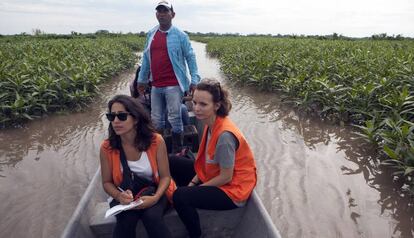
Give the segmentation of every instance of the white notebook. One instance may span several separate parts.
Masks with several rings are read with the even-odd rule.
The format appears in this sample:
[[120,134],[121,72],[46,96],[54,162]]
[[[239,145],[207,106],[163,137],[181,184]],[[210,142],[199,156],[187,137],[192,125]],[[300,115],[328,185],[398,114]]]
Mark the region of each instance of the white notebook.
[[131,209],[136,207],[143,203],[144,202],[140,199],[138,199],[126,205],[117,205],[107,210],[105,214],[105,218],[108,218],[109,216],[113,216],[123,211]]

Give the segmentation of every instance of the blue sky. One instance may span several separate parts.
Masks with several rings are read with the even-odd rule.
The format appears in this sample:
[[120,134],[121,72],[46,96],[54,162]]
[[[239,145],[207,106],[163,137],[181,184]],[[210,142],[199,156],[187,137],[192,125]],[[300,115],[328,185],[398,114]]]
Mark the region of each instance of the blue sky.
[[[172,2],[177,15],[172,23],[184,30],[195,32],[237,33],[246,34],[254,33],[271,34],[290,34],[323,35],[336,33],[348,36],[360,37],[383,33],[390,35],[397,34],[414,37],[414,0],[285,0],[220,0],[176,0]],[[113,32],[135,32],[146,31],[157,24],[154,7],[158,1],[148,0],[41,0],[34,1],[23,0],[0,0],[0,34],[18,34],[22,32],[32,33],[33,29],[39,29],[47,33],[55,33],[64,34],[73,31],[84,33],[88,33],[103,29]]]

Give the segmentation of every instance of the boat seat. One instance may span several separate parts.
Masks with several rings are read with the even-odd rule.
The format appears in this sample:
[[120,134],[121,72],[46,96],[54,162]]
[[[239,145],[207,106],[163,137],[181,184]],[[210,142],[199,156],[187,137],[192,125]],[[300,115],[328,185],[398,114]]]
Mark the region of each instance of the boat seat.
[[[212,238],[217,237],[229,238],[233,236],[234,229],[236,228],[244,214],[245,210],[244,208],[235,209],[226,211],[214,211],[198,209],[200,217],[201,226],[203,233],[207,235],[206,237]],[[112,234],[116,221],[114,216],[104,219],[105,211],[109,208],[108,202],[101,202],[96,204],[89,221],[90,227],[95,237],[112,237]],[[185,228],[174,209],[169,209],[164,216],[165,221],[173,236],[177,238],[187,237],[187,233]],[[137,226],[137,234],[141,237],[148,237],[141,221]]]

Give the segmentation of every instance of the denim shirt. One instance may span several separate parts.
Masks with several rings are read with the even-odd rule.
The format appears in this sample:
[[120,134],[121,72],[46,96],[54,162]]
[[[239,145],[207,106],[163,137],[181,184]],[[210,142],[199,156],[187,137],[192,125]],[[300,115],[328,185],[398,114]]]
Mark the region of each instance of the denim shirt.
[[[173,26],[171,26],[167,33],[167,46],[169,58],[172,64],[174,72],[179,84],[182,91],[184,92],[189,90],[190,83],[196,85],[200,81],[200,77],[198,71],[195,54],[191,46],[188,35],[184,32]],[[143,56],[141,68],[138,78],[138,83],[148,83],[148,80],[152,81],[152,76],[150,68],[151,58],[150,60],[151,54],[150,53],[151,43],[155,34],[159,28],[159,26],[156,26],[148,32],[145,47],[143,52]],[[191,81],[188,74],[187,65],[191,76]]]

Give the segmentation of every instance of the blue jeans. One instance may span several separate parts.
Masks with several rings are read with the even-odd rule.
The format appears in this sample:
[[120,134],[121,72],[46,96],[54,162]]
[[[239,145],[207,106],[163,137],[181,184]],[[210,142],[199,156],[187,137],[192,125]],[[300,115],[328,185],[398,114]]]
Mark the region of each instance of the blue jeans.
[[[183,126],[189,125],[189,115],[188,110],[185,104],[181,104],[181,114]],[[172,127],[168,120],[168,115],[166,112],[165,116],[166,124],[166,128],[172,128]]]
[[168,86],[166,87],[152,87],[151,94],[151,117],[154,124],[157,130],[164,129],[166,128],[165,112],[169,113],[168,114],[168,120],[170,123],[172,128],[172,132],[177,133],[183,133],[183,124],[181,114],[181,102],[183,94],[179,86]]

